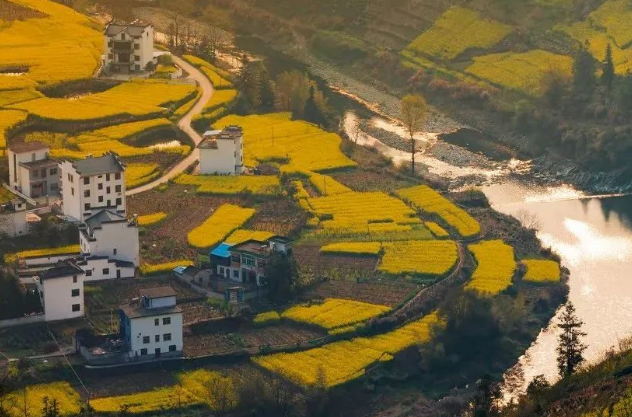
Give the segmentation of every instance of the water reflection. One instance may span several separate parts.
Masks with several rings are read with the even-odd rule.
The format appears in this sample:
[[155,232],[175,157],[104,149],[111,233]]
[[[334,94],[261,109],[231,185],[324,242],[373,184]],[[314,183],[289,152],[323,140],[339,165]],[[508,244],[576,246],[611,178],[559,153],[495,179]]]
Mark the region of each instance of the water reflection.
[[[571,189],[531,188],[515,183],[486,186],[484,190],[494,208],[506,214],[515,215],[524,210],[537,217],[539,226],[538,235],[545,245],[552,247],[561,256],[563,265],[571,271],[569,299],[575,304],[578,314],[585,323],[584,329],[588,334],[586,356],[588,360],[597,360],[604,351],[617,344],[619,340],[632,335],[632,281],[629,274],[632,269],[632,197],[590,198]],[[520,360],[518,365],[507,375],[507,392],[514,393],[524,389],[527,383],[536,375],[543,374],[553,381],[557,375],[555,348],[557,344],[555,326],[541,332],[535,343]],[[516,374],[523,376],[524,382],[513,378]]]

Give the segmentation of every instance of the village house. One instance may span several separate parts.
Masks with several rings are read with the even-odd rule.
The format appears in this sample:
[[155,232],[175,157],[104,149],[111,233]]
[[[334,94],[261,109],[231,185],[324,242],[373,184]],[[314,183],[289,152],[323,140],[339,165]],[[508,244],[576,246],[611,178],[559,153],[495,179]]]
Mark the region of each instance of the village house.
[[62,209],[64,215],[81,222],[94,213],[102,209],[108,209],[122,214],[126,212],[125,185],[125,166],[115,152],[109,152],[100,157],[89,157],[83,160],[73,161],[64,160],[60,163],[61,181],[61,191],[63,200]]
[[59,195],[59,173],[58,162],[49,158],[49,147],[41,142],[34,141],[32,142],[23,142],[12,144],[8,149],[9,173],[9,184],[11,188],[31,198],[38,198],[46,196],[54,196]]
[[73,260],[64,260],[59,262],[52,268],[39,272],[35,280],[41,303],[44,310],[45,321],[56,321],[76,318],[84,316],[84,272]]
[[152,25],[138,20],[129,23],[114,21],[110,22],[106,27],[104,31],[105,55],[104,53],[103,62],[105,70],[116,73],[129,73],[145,71],[149,63],[152,63],[154,59],[154,30]]
[[7,187],[0,186],[0,236],[4,234],[8,236],[13,237],[24,235],[28,233],[29,217],[27,210],[29,206],[27,199],[21,196]]
[[223,243],[211,251],[211,264],[216,274],[237,283],[248,284],[256,284],[256,286],[261,286],[265,284],[265,269],[268,259],[275,253],[282,253],[288,256],[291,252],[291,243],[290,239],[280,236],[274,236],[265,241],[255,240],[248,240],[236,245],[231,245]]
[[201,174],[230,175],[240,175],[244,171],[243,148],[243,133],[241,127],[235,126],[227,126],[223,131],[208,131],[203,134],[203,139],[198,146],[199,152],[200,162],[199,166]]
[[181,356],[183,351],[183,322],[182,311],[176,304],[176,291],[168,286],[163,287],[149,288],[140,290],[140,298],[120,307],[119,313],[120,319],[120,334],[125,343],[130,358],[157,358],[165,356]]

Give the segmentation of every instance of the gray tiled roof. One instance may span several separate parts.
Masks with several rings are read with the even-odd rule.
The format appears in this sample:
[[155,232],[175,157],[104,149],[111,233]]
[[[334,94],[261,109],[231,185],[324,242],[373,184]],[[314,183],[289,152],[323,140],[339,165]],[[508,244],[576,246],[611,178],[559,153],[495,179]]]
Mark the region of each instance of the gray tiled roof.
[[83,275],[84,271],[73,262],[71,261],[60,261],[52,268],[48,269],[44,271],[39,272],[38,277],[43,281],[49,279],[59,278],[72,276],[77,275]]
[[139,290],[139,294],[144,297],[149,298],[157,298],[177,296],[177,292],[173,288],[169,286],[160,286],[162,287],[144,288]]
[[182,311],[179,307],[175,306],[171,306],[165,307],[160,308],[148,309],[141,305],[133,306],[135,305],[121,305],[120,308],[124,313],[127,317],[131,319],[136,318],[154,316],[158,316],[170,314],[182,313]]
[[93,214],[85,220],[85,222],[91,230],[100,227],[103,223],[120,222],[127,221],[126,217],[120,214],[113,211],[107,209],[103,209]]
[[100,157],[90,157],[82,160],[74,161],[73,166],[81,176],[91,176],[111,173],[124,172],[125,166],[119,159],[117,154],[110,152]]
[[108,24],[105,29],[105,35],[110,36],[114,36],[122,32],[124,32],[134,37],[140,37],[146,28],[151,24],[140,21],[136,21],[129,23],[122,22],[118,21],[113,21]]

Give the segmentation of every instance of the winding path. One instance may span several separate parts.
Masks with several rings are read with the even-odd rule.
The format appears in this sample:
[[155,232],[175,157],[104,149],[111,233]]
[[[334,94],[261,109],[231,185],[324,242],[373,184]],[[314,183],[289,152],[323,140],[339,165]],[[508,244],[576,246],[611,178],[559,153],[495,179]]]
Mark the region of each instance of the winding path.
[[[177,126],[190,137],[196,147],[201,141],[202,137],[193,128],[191,124],[193,117],[202,113],[204,105],[213,97],[214,89],[208,78],[198,69],[181,58],[174,55],[172,57],[176,64],[189,74],[189,78],[195,79],[202,91],[202,95],[196,103],[178,122]],[[165,183],[174,178],[184,171],[198,160],[200,154],[195,147],[190,154],[171,168],[159,178],[139,187],[131,189],[126,192],[127,197],[154,189],[158,186]]]

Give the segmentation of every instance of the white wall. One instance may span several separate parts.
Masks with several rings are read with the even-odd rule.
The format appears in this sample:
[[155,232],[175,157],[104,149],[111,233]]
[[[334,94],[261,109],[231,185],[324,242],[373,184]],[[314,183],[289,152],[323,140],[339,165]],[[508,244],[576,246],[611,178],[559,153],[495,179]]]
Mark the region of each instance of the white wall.
[[[32,152],[15,153],[10,150],[8,151],[9,171],[9,184],[12,188],[19,187],[22,180],[19,165],[21,163],[37,161],[47,159],[50,151],[47,148]],[[27,183],[30,178],[26,178]]]
[[23,235],[28,233],[28,224],[26,218],[27,211],[19,211],[15,212],[11,211],[7,211],[0,214],[0,232],[12,237]]
[[[130,62],[132,70],[137,71],[144,71],[147,64],[153,60],[154,45],[154,32],[153,27],[150,26],[144,30],[142,36],[138,39],[133,39],[133,44],[139,45],[137,50],[134,46],[131,52]],[[120,33],[112,37],[104,36],[105,53],[104,54],[104,63],[107,68],[111,62],[118,62],[118,56],[110,49],[108,45],[110,41],[117,41],[130,40],[130,36],[125,33]],[[135,55],[139,56],[139,60],[134,59]],[[137,64],[139,68],[135,68]]]
[[[183,342],[182,325],[183,327],[182,313],[173,314],[145,317],[131,319],[131,343],[130,356],[141,355],[141,349],[146,348],[149,355],[155,355],[155,348],[160,348],[162,354],[169,353],[169,345],[176,345],[176,351],[183,351]],[[163,325],[163,318],[171,317],[171,325]],[[171,341],[164,341],[164,334],[171,333]],[[144,345],[143,340],[143,336],[149,336],[149,343]],[[155,319],[159,319],[159,325],[155,326]],[[159,337],[159,342],[154,341],[157,334]]]
[[117,267],[116,264],[108,259],[89,259],[86,265],[79,265],[84,271],[86,273],[85,278],[85,282],[90,282],[114,279],[118,277],[117,270],[120,274],[120,278],[131,278],[135,277],[135,268],[125,267]]
[[[41,299],[45,314],[45,321],[51,321],[62,320],[80,317],[84,316],[84,296],[83,275],[77,275],[77,282],[73,284],[73,276],[47,279],[42,282],[37,281]],[[76,312],[71,311],[73,304],[80,304],[80,309]],[[79,296],[72,297],[72,289],[79,289]]]
[[169,296],[171,297],[167,297],[153,298],[148,300],[149,302],[149,307],[152,308],[160,308],[164,307],[175,306],[176,304],[176,297],[174,296]]
[[[69,216],[81,221],[85,219],[96,208],[115,205],[118,198],[120,203],[116,205],[116,210],[124,212],[126,210],[125,185],[125,173],[121,172],[118,180],[115,173],[92,176],[88,177],[88,184],[84,184],[84,178],[80,176],[72,166],[71,161],[64,161],[60,164],[61,180],[61,185],[63,201],[62,206],[64,215]],[[87,203],[90,207],[85,209]]]
[[135,266],[139,266],[139,238],[138,227],[130,225],[128,222],[118,222],[114,223],[103,223],[100,229],[98,228],[93,231],[93,236],[95,240],[89,241],[83,233],[80,233],[80,242],[83,252],[92,255],[103,256],[107,256],[112,259],[132,262]]

